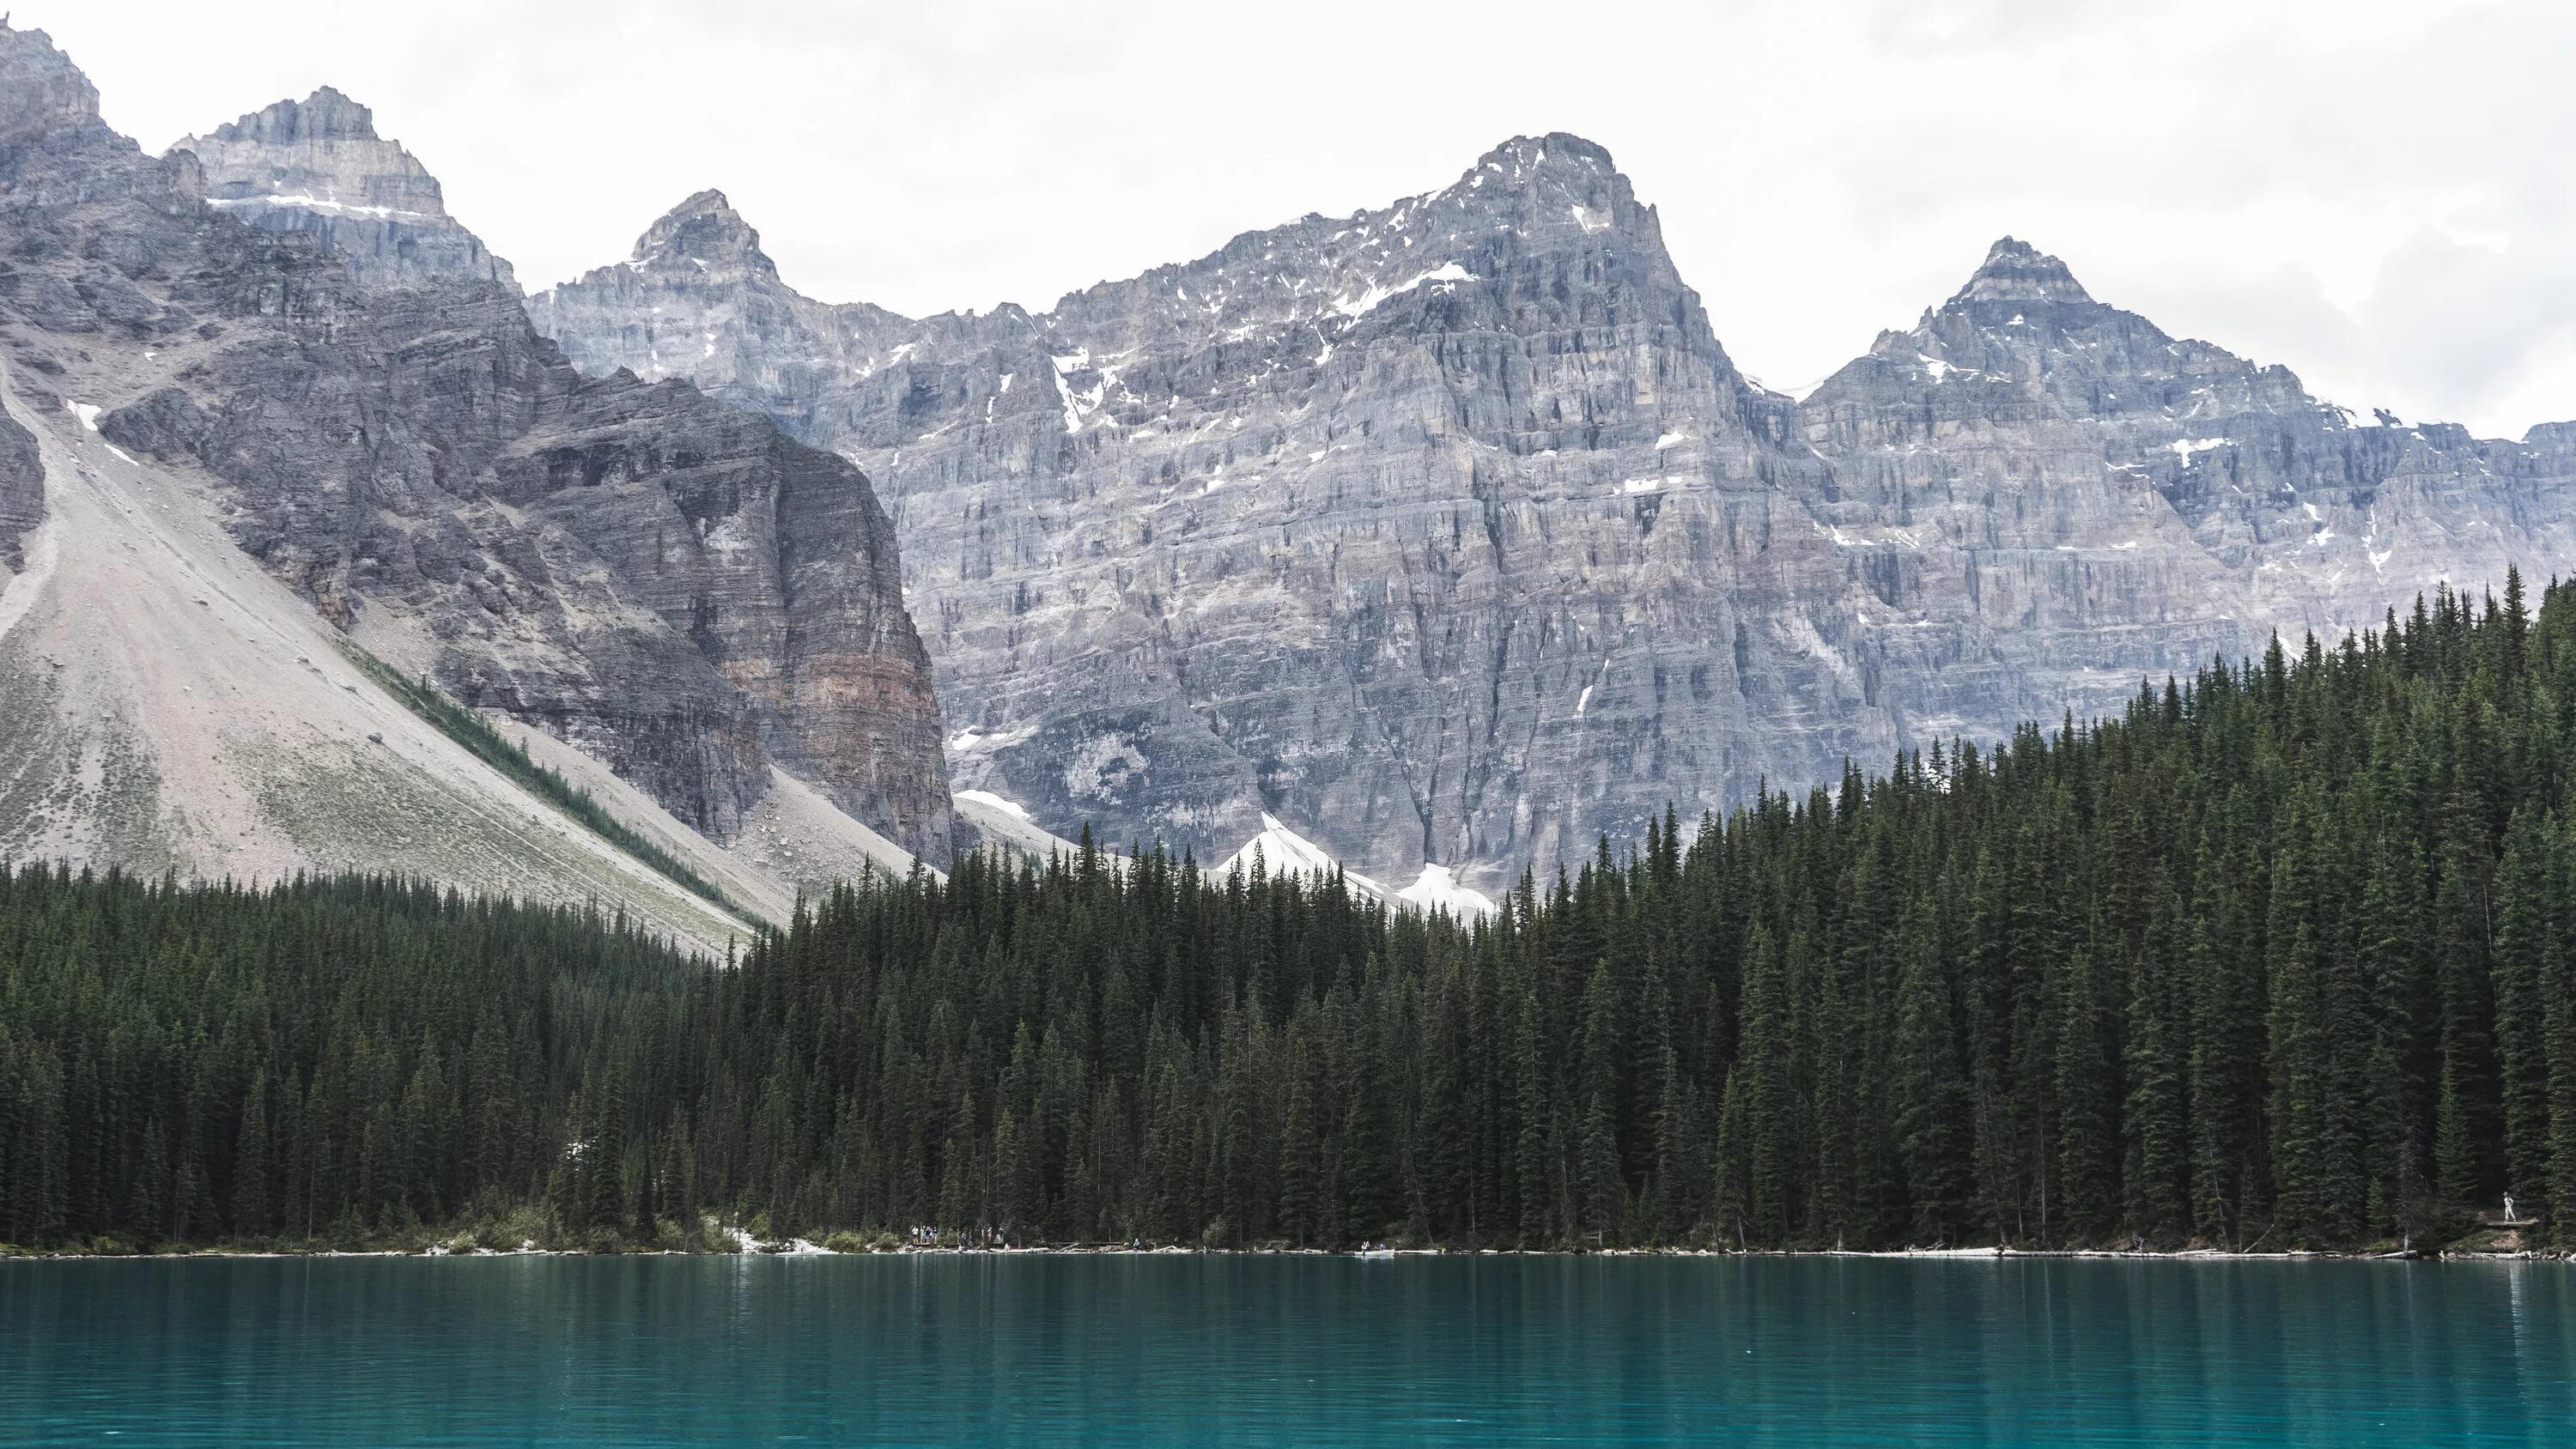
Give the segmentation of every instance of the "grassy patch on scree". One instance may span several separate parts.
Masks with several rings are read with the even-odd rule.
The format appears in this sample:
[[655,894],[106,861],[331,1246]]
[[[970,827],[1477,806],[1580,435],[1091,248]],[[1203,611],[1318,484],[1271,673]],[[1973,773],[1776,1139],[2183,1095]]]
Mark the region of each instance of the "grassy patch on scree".
[[483,714],[456,703],[424,679],[409,679],[364,649],[346,645],[351,661],[412,711],[524,789],[554,805],[594,834],[697,896],[730,911],[740,912],[721,890],[664,849],[617,819],[585,789],[574,785],[557,770],[536,764],[522,743],[504,737]]

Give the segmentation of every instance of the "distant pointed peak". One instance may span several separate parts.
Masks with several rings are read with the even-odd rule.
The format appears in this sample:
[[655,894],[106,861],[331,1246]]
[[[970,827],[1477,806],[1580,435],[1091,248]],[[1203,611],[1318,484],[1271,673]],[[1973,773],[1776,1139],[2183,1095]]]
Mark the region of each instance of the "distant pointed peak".
[[1977,303],[2088,303],[2093,300],[2061,260],[2009,235],[1995,242],[1969,281],[1949,300],[1949,306]]
[[776,269],[760,248],[759,235],[731,205],[723,191],[709,187],[692,194],[655,221],[638,240],[631,260],[636,266],[666,265],[693,266],[706,271],[721,262],[742,265],[774,276]]
[[373,124],[372,110],[327,84],[318,88],[302,102],[299,108],[307,124],[315,134],[356,139],[378,139]]
[[302,100],[283,99],[257,112],[247,114],[215,129],[211,138],[225,142],[253,142],[275,145],[312,141],[347,140],[378,141],[371,109],[326,84]]
[[656,224],[665,225],[678,223],[697,218],[718,216],[729,217],[738,222],[741,218],[734,212],[728,197],[721,189],[706,188],[695,192],[667,210]]

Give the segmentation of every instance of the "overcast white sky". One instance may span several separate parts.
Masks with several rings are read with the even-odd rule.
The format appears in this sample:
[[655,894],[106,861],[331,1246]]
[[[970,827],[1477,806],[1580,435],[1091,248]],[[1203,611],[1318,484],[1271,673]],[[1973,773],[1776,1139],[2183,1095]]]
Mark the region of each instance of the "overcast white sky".
[[724,188],[801,291],[915,313],[1025,303],[1211,250],[1232,235],[1314,211],[1336,215],[1444,185],[1508,135],[1566,129],[1603,143],[1662,216],[1668,244],[1739,364],[1778,387],[1811,383],[1955,289],[1996,235],[2014,233],[2064,257],[2095,295],[2262,361],[2286,363],[2334,400],[2515,435],[2534,421],[2576,418],[2576,6],[2520,0],[2173,0],[1757,0],[1729,5],[1299,0],[1278,4],[795,3],[791,0],[445,0],[432,4],[15,0],[15,25],[48,29],[100,86],[107,120],[152,148],[326,82],[362,101],[444,181],[450,207],[537,287],[626,255],[645,224],[695,188]]

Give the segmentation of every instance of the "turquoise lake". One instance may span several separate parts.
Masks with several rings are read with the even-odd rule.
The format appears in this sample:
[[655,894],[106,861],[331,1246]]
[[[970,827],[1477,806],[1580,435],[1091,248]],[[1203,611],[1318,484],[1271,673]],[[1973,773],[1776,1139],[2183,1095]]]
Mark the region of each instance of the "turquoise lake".
[[927,1256],[88,1261],[0,1263],[0,1444],[293,1445],[1800,1445],[2566,1445],[2576,1440],[2576,1265],[2002,1260]]

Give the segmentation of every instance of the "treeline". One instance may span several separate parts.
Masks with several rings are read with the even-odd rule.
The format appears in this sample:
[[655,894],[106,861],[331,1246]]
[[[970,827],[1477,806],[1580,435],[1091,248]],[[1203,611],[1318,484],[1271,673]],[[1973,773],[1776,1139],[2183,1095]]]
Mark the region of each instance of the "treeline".
[[2534,1235],[2576,1240],[2576,875],[2565,762],[2576,739],[2576,591],[2554,585],[2535,620],[2513,578],[2500,602],[2443,594],[2377,630],[2142,690],[2119,719],[1902,757],[1888,775],[1761,801],[1685,834],[1668,812],[1634,855],[1520,887],[1488,922],[1392,913],[1328,880],[1203,874],[1186,858],[1085,854],[1040,869],[990,858],[839,890],[722,967],[681,957],[592,914],[479,902],[385,881],[304,882],[260,892],[23,870],[0,885],[0,1238],[23,1244],[379,1238],[438,1224],[573,1243],[690,1242],[707,1214],[783,1234],[913,1227],[1002,1230],[1014,1241],[1503,1245],[2352,1247],[2455,1236],[2510,1192]]
[[581,1070],[604,1046],[673,1011],[709,974],[703,965],[596,913],[473,900],[423,884],[359,877],[299,880],[262,890],[30,867],[0,873],[0,1242],[37,1246],[329,1240],[352,1246],[384,1234],[525,1202],[563,1155],[567,1103],[578,1099]]

